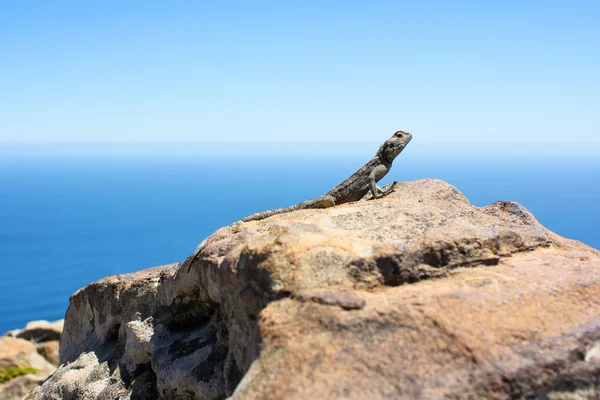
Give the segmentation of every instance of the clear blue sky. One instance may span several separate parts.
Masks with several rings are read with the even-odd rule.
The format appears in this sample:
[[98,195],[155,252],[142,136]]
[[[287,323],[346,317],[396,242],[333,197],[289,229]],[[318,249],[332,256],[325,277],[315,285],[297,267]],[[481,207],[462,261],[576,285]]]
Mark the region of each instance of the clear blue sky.
[[600,147],[600,1],[253,1],[20,1],[0,3],[0,140],[186,140],[285,141],[342,140],[350,142],[385,138],[397,128],[414,132],[422,143],[464,142],[495,143],[509,147],[519,143],[559,146]]

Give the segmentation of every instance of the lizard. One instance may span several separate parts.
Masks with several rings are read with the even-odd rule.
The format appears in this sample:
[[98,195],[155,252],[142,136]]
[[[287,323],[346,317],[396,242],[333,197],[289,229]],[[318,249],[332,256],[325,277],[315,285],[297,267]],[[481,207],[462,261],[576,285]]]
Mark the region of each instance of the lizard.
[[413,137],[410,133],[402,131],[397,131],[381,145],[375,156],[348,178],[325,194],[289,207],[270,210],[256,213],[241,219],[242,222],[260,220],[275,215],[303,209],[327,208],[342,204],[357,201],[364,197],[367,193],[371,192],[373,199],[382,197],[385,193],[376,183],[387,174],[391,168],[393,160],[400,154]]

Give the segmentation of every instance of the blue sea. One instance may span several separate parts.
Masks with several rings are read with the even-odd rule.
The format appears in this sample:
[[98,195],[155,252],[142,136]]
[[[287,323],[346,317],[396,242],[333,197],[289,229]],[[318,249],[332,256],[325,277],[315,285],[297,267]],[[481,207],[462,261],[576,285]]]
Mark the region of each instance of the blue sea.
[[[79,288],[104,276],[135,271],[185,259],[203,239],[219,228],[253,212],[290,205],[323,193],[341,181],[369,159],[376,148],[354,148],[348,153],[327,143],[311,146],[292,145],[296,151],[254,151],[251,145],[234,149],[219,144],[186,146],[184,150],[160,144],[154,145],[147,151],[139,151],[135,145],[73,148],[58,145],[30,147],[16,144],[0,147],[0,331],[22,327],[28,321],[38,319],[56,320],[64,317],[70,295]],[[526,155],[443,154],[411,153],[409,148],[396,161],[392,170],[381,184],[425,178],[439,178],[457,186],[474,205],[482,206],[501,200],[514,200],[526,206],[544,226],[562,235],[600,249],[600,157],[552,154]]]

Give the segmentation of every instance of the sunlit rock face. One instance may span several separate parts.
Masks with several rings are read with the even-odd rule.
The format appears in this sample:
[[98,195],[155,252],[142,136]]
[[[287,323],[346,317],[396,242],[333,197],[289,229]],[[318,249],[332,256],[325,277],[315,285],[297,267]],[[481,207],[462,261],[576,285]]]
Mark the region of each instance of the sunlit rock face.
[[548,232],[522,205],[501,201],[486,207],[474,207],[456,188],[436,179],[395,184],[393,192],[381,199],[351,203],[326,209],[298,211],[248,223],[238,223],[216,230],[185,262],[103,279],[85,287],[72,296],[60,345],[60,368],[51,378],[29,395],[29,399],[61,398],[66,399],[221,399],[231,396],[236,399],[541,398],[595,398],[600,363],[600,257],[598,251]]

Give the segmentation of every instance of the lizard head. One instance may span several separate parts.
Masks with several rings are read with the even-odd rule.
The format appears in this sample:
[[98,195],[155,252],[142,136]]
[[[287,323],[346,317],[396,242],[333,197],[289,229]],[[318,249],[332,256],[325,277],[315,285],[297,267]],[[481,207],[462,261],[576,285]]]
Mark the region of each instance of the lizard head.
[[380,158],[391,163],[402,151],[411,140],[412,136],[410,133],[402,131],[397,131],[381,146],[377,153]]

